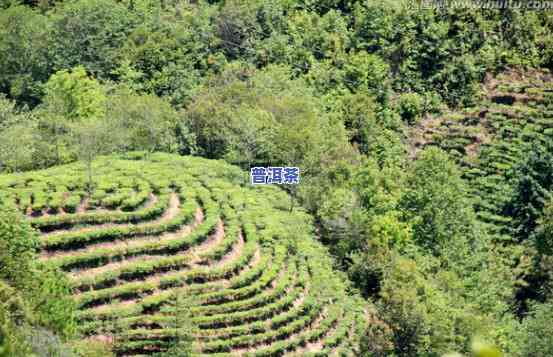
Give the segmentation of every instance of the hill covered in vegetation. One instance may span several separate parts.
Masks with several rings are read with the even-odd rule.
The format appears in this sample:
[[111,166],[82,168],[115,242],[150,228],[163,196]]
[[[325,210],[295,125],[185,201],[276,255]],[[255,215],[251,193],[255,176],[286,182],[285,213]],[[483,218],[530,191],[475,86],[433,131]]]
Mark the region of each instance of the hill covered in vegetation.
[[[413,127],[411,137],[412,145],[415,150],[431,145],[440,147],[452,155],[464,171],[464,175],[470,182],[477,200],[476,207],[480,218],[499,227],[506,233],[505,239],[523,238],[536,228],[536,213],[543,209],[543,203],[549,198],[550,184],[547,170],[536,165],[549,165],[553,139],[553,77],[549,71],[520,71],[512,70],[495,77],[488,77],[481,91],[481,98],[476,105],[462,110],[427,118],[418,125]],[[509,200],[524,199],[520,196],[525,188],[529,190],[528,194],[538,196],[526,198],[534,200],[533,205],[523,212],[517,210]],[[517,181],[522,165],[526,167],[523,174],[529,175],[528,180],[533,178],[533,182],[526,182],[534,187],[515,187],[525,184]]]
[[[0,350],[9,351],[20,344],[40,355],[40,345],[83,355],[109,355],[104,346],[113,345],[118,355],[167,353],[168,347],[208,354],[286,352],[372,356],[440,357],[452,353],[480,356],[473,346],[492,344],[492,355],[552,357],[553,335],[548,333],[553,315],[553,176],[551,136],[551,71],[553,67],[553,13],[536,2],[381,0],[0,0],[0,169],[5,180],[0,193],[19,207],[0,207],[0,245],[5,254],[0,256],[0,277],[13,304],[0,305]],[[256,166],[292,166],[301,168],[301,184],[262,189],[249,187],[244,175]],[[293,280],[288,291],[277,282],[250,290],[244,271],[254,261],[262,273]],[[230,293],[235,282],[246,290],[235,305],[210,289]],[[314,290],[318,268],[328,273],[329,289]],[[215,171],[219,179],[206,172],[187,172],[187,164]],[[72,343],[80,334],[90,337],[79,347]],[[184,165],[172,170],[164,157]],[[181,240],[177,237],[186,226],[192,230]],[[174,177],[183,169],[183,180]]]
[[549,71],[522,71],[511,70],[495,78],[489,77],[482,88],[481,97],[476,106],[434,117],[428,117],[412,128],[411,143],[414,155],[422,147],[437,146],[445,150],[455,158],[463,172],[465,179],[469,182],[478,218],[487,225],[497,244],[512,250],[511,258],[521,261],[519,275],[524,280],[517,293],[518,313],[526,313],[528,300],[547,300],[550,265],[551,233],[546,231],[550,216],[553,182],[553,77]]
[[187,355],[180,349],[187,348],[195,355],[330,355],[351,354],[369,316],[369,307],[360,297],[350,293],[342,275],[332,270],[332,262],[327,252],[316,239],[311,218],[301,209],[293,208],[290,198],[279,189],[270,187],[252,188],[247,177],[237,168],[221,162],[195,158],[157,154],[144,158],[129,154],[123,158],[105,157],[95,161],[92,181],[88,182],[86,166],[76,164],[18,175],[4,175],[0,177],[2,201],[15,204],[31,225],[40,231],[40,260],[47,267],[60,269],[66,273],[78,311],[76,315],[77,329],[86,337],[107,342],[120,355],[150,354],[171,350],[178,356]]

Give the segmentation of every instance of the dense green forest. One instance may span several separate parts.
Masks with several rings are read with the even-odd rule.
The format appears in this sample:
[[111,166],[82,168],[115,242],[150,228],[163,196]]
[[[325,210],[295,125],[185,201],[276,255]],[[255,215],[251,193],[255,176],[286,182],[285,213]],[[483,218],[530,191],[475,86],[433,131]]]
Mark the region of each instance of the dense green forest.
[[[553,356],[553,126],[553,10],[453,8],[422,9],[418,0],[157,0],[94,0],[34,1],[0,0],[0,356],[218,355],[500,356]],[[295,166],[301,169],[301,184],[257,189],[248,184],[247,173],[254,166]],[[186,224],[195,230],[179,245],[139,246],[148,234],[158,238],[177,231]],[[223,220],[229,236],[204,252],[201,243],[217,231],[217,217]],[[236,245],[241,263],[233,268],[216,263],[231,254]],[[178,214],[165,222],[174,196],[183,201]],[[257,244],[269,256],[251,264]],[[191,248],[193,257],[173,255],[177,248]],[[194,208],[206,213],[205,221],[194,223]],[[235,270],[245,266],[261,273],[244,276]],[[147,253],[155,258],[148,263],[133,260]],[[150,274],[168,273],[162,280]]]

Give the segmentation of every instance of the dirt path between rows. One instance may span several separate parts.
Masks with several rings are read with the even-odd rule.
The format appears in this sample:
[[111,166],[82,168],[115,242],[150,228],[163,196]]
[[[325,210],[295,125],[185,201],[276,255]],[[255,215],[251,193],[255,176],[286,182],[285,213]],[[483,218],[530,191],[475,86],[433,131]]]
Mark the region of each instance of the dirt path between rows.
[[180,210],[180,201],[177,194],[173,193],[170,195],[169,206],[165,211],[162,216],[155,220],[144,222],[138,224],[134,224],[124,223],[123,224],[109,223],[98,225],[78,228],[76,229],[66,229],[58,230],[41,235],[43,238],[59,236],[68,233],[85,233],[98,230],[109,228],[116,228],[120,227],[122,228],[134,226],[141,227],[149,225],[153,225],[163,223],[172,219],[176,217]]
[[161,235],[145,236],[138,238],[123,239],[106,242],[95,243],[87,246],[85,248],[68,251],[56,251],[52,252],[44,251],[41,254],[41,260],[46,260],[56,258],[61,258],[69,256],[74,256],[80,254],[84,254],[91,253],[99,249],[127,250],[132,249],[154,242],[159,242],[159,243],[181,238],[192,233],[195,228],[203,222],[204,218],[203,211],[198,207],[196,212],[194,221],[190,224],[184,226],[179,230],[175,232],[165,233]]
[[[292,334],[283,340],[276,340],[272,342],[261,342],[257,343],[253,346],[244,348],[232,348],[230,352],[237,356],[241,356],[248,353],[253,353],[261,349],[268,348],[273,344],[277,342],[293,339],[300,334],[304,332],[304,328],[300,331]],[[296,308],[302,305],[309,291],[307,287],[302,294],[294,301],[291,308],[286,311]],[[266,321],[266,325],[270,326],[272,318]],[[318,319],[320,318],[320,314],[317,318]]]
[[[163,243],[173,240],[181,239],[186,236],[192,233],[195,228],[203,222],[204,218],[203,211],[198,207],[195,217],[195,221],[191,224],[185,226],[176,232],[166,233],[160,236],[148,236],[134,240],[123,240],[96,244],[81,250],[70,252],[59,253],[56,255],[50,255],[49,258],[56,257],[70,256],[76,253],[84,253],[91,252],[99,248],[111,248],[115,250],[125,248],[127,249],[136,248],[155,242]],[[85,278],[106,272],[112,270],[118,269],[137,261],[149,261],[149,260],[166,258],[166,255],[153,255],[143,254],[132,257],[126,258],[120,261],[106,264],[99,267],[78,270],[69,273],[69,277],[73,279]]]
[[[165,272],[156,274],[144,280],[144,284],[158,284],[163,277],[171,275],[180,274],[187,274],[184,272],[168,271],[170,272]],[[156,289],[150,293],[142,293],[140,298],[136,298],[128,300],[132,304],[138,303],[146,297],[151,297],[156,296],[162,294],[167,290]],[[260,254],[258,249],[252,258],[249,264],[245,266],[242,270],[236,274],[236,276],[240,275],[246,272],[256,265],[260,260]],[[113,304],[108,303],[106,304],[101,304],[91,309],[99,312],[113,305]],[[229,279],[217,279],[210,282],[212,283],[221,282],[221,288],[226,288],[228,284]]]
[[[304,346],[293,351],[284,354],[284,356],[290,356],[288,357],[298,356],[302,356],[307,353],[321,352],[324,348],[324,341],[336,331],[340,320],[339,317],[326,332],[315,341],[313,342],[309,342]],[[320,317],[324,317],[326,312],[326,308],[321,314],[317,320],[309,329],[315,329],[319,327],[322,320]]]

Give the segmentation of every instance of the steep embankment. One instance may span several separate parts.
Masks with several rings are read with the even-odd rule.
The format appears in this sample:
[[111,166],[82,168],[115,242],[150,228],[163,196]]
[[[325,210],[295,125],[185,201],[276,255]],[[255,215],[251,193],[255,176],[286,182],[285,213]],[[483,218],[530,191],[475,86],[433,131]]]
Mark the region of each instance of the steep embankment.
[[362,301],[346,293],[345,279],[331,268],[331,262],[324,248],[313,239],[313,228],[309,216],[301,210],[289,211],[289,197],[276,187],[252,187],[240,170],[223,162],[156,154],[143,161],[136,155],[101,158],[94,163],[94,188],[92,196],[87,194],[85,165],[76,164],[17,175],[0,175],[0,190],[3,200],[13,201],[41,233],[42,250],[41,259],[66,271],[74,288],[74,297],[79,307],[80,328],[85,337],[106,340],[121,355],[149,355],[167,349],[176,339],[189,334],[193,336],[193,350],[200,355],[325,355],[351,354],[356,341],[356,331],[363,328],[366,312]]

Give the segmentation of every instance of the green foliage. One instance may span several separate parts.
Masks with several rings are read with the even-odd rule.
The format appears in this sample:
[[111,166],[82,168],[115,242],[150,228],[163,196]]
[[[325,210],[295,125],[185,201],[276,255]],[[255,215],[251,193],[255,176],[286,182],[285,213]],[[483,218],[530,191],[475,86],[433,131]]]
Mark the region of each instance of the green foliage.
[[553,341],[551,335],[543,332],[548,331],[550,322],[552,317],[552,307],[550,301],[549,303],[539,304],[533,306],[529,315],[522,323],[522,329],[520,333],[523,342],[522,347],[521,355],[524,356],[532,355],[538,357],[543,357],[551,355],[553,352]]
[[45,83],[49,76],[51,65],[48,60],[45,39],[50,34],[51,23],[46,16],[40,14],[25,6],[18,5],[9,7],[0,11],[0,92],[8,95],[22,104],[37,105],[42,95],[41,83]]
[[70,121],[94,120],[101,118],[105,115],[105,104],[106,98],[102,87],[96,80],[88,76],[84,67],[80,66],[69,71],[63,70],[58,72],[51,76],[46,84],[45,89],[46,94],[44,99],[47,113],[54,116],[57,121],[65,120]]
[[472,351],[471,350],[472,354],[476,357],[501,357],[502,353],[494,346],[484,342],[478,340],[474,340],[471,347]]
[[543,213],[541,217],[538,222],[538,227],[536,235],[536,242],[537,248],[540,253],[549,255],[553,255],[553,200],[550,200],[544,208]]
[[381,101],[387,100],[387,92],[388,64],[379,57],[373,54],[369,54],[365,52],[360,52],[349,56],[344,68],[345,76],[344,80],[348,88],[353,91],[367,92],[374,96]]
[[[502,353],[494,346],[488,343],[483,342],[478,340],[476,340],[472,343],[470,356],[479,357],[501,357]],[[462,357],[463,355],[456,353],[448,353],[442,357]]]
[[[553,16],[547,11],[459,8],[422,9],[411,1],[349,0],[204,1],[82,0],[61,2],[4,0],[0,5],[0,169],[17,174],[0,181],[2,201],[12,201],[45,236],[40,243],[52,265],[80,271],[113,264],[107,271],[64,281],[57,272],[25,261],[34,259],[14,237],[32,235],[23,224],[1,240],[7,266],[2,272],[7,283],[21,282],[14,293],[24,325],[8,314],[0,317],[7,355],[47,354],[63,344],[55,334],[70,336],[75,327],[67,294],[69,286],[77,287],[83,330],[90,332],[107,317],[118,316],[116,330],[128,329],[118,354],[167,349],[179,329],[157,309],[172,298],[165,290],[188,285],[192,294],[206,298],[189,318],[202,326],[200,340],[208,353],[256,350],[252,355],[278,355],[297,350],[298,355],[358,354],[353,326],[364,327],[355,303],[325,310],[320,299],[346,299],[315,287],[326,280],[339,292],[343,289],[320,263],[328,260],[307,242],[313,230],[297,203],[313,213],[321,239],[366,298],[373,299],[377,308],[361,349],[364,354],[436,356],[452,350],[470,354],[472,334],[480,332],[512,356],[530,355],[532,344],[548,355],[547,340],[538,334],[546,328],[538,316],[550,298],[553,273],[551,251],[551,149],[551,75],[546,71],[526,68],[552,67],[553,59]],[[198,155],[237,164],[246,170],[255,165],[301,167],[302,185],[259,192],[272,197],[264,201],[217,181],[211,171],[247,190],[244,172],[222,164],[186,163],[154,151]],[[217,217],[224,219],[226,235],[214,249],[198,252],[199,263],[180,253],[206,242],[217,226]],[[71,173],[53,170],[54,181],[35,171],[30,178],[23,171],[78,161]],[[240,228],[244,231],[243,254],[231,263],[210,270],[206,266],[233,254]],[[180,227],[193,221],[196,204],[205,209],[206,217],[193,233],[178,236]],[[80,355],[108,355],[109,345],[83,342],[76,347]],[[184,202],[174,217],[164,221],[172,190]],[[122,166],[98,155],[135,150],[144,151],[125,155]],[[115,261],[149,253],[169,256],[129,262],[115,268]],[[39,327],[30,346],[23,343],[26,325]],[[312,293],[301,307],[293,306],[305,289]],[[249,266],[259,247],[264,249],[259,266]],[[186,178],[174,177],[178,165],[186,168]],[[236,211],[272,212],[260,218]],[[151,313],[152,321],[140,326],[142,313]],[[512,66],[520,67],[492,80],[492,76]],[[218,286],[217,279],[226,279],[237,286]],[[462,113],[451,113],[447,107],[465,106]],[[172,234],[171,241],[145,239]],[[140,279],[164,271],[161,279]],[[127,306],[112,299],[137,300]],[[93,225],[107,225],[96,231],[86,231]],[[246,264],[251,269],[245,274],[237,274]]]
[[351,144],[363,154],[369,157],[377,160],[380,165],[386,162],[401,162],[405,154],[405,146],[402,142],[402,136],[398,131],[401,126],[400,121],[396,114],[386,109],[382,109],[376,102],[373,96],[363,93],[349,94],[343,95],[340,101],[336,104],[335,115],[341,118],[348,132],[348,136]]
[[39,247],[39,241],[38,237],[27,222],[13,209],[2,209],[0,212],[0,260],[2,263],[0,267],[0,278],[20,288],[31,279],[33,261],[36,251]]
[[[52,353],[61,353],[64,348],[59,342],[59,338],[43,328],[51,329],[64,338],[74,336],[75,331],[74,318],[74,305],[70,295],[70,290],[64,276],[58,271],[46,269],[38,263],[36,253],[40,245],[37,234],[32,229],[28,221],[13,209],[2,206],[0,210],[0,292],[2,304],[0,304],[0,354],[8,356],[30,356],[33,352],[40,355],[40,351],[48,350]],[[43,337],[50,341],[46,345],[39,342]]]
[[[260,12],[265,14],[264,27],[270,29],[270,36],[262,40],[258,48],[257,63],[263,65],[276,63],[289,65],[295,75],[306,74],[313,77],[317,75],[311,75],[311,71],[321,65],[329,68],[332,72],[332,67],[337,65],[342,67],[345,53],[350,43],[348,21],[339,11],[331,10],[321,16],[309,11],[288,11],[286,5],[279,6],[271,5],[262,7]],[[325,85],[333,85],[341,83],[325,83]]]
[[51,22],[52,30],[47,42],[49,55],[54,71],[65,70],[79,66],[83,67],[97,78],[110,78],[111,72],[117,68],[123,56],[120,50],[125,42],[127,37],[134,27],[137,20],[136,16],[122,3],[115,3],[109,0],[84,0],[72,2],[63,2],[56,6],[51,14]]
[[[394,333],[395,349],[399,354],[416,355],[428,353],[437,355],[453,349],[466,346],[471,333],[483,328],[481,317],[466,304],[462,302],[459,292],[451,288],[458,284],[457,277],[446,272],[441,273],[434,277],[427,276],[418,269],[415,261],[400,258],[393,261],[396,266],[387,274],[392,274],[386,281],[394,285],[383,284],[380,294],[383,298],[380,302],[382,314]],[[442,285],[450,286],[450,291],[440,289]],[[440,310],[439,314],[433,313]]]
[[0,147],[0,169],[3,171],[10,171],[17,172],[23,170],[27,170],[36,167],[36,155],[35,140],[37,139],[36,132],[36,123],[23,121],[10,125],[3,129],[0,128],[0,141],[3,143]]
[[[158,8],[151,14],[147,13],[143,23],[139,25],[128,35],[122,53],[124,59],[114,73],[120,81],[138,91],[166,97],[176,106],[180,107],[188,104],[194,92],[203,81],[202,75],[212,67],[216,67],[216,61],[210,47],[216,40],[210,17],[213,11],[210,7],[199,7],[188,4],[179,4],[174,13],[164,13],[163,17],[158,15],[162,10]],[[148,4],[155,7],[157,4]]]
[[[66,272],[68,283],[58,274],[36,278],[41,292],[35,298],[40,323],[68,334],[73,320],[66,315],[74,307],[64,296],[70,286],[79,311],[76,315],[79,331],[86,336],[100,333],[102,340],[112,341],[116,354],[155,353],[180,356],[230,352],[244,348],[249,349],[248,355],[273,355],[296,350],[301,354],[307,344],[319,343],[322,356],[334,349],[350,351],[356,346],[358,333],[365,323],[362,311],[365,304],[348,285],[343,274],[334,275],[327,250],[312,238],[315,231],[312,218],[301,208],[288,208],[288,195],[276,187],[243,187],[244,176],[239,168],[217,161],[157,153],[132,153],[116,156],[101,157],[92,163],[96,170],[93,188],[103,192],[92,192],[86,206],[81,206],[76,212],[59,214],[64,203],[46,217],[40,215],[46,209],[38,199],[55,188],[64,198],[81,197],[88,184],[83,175],[87,169],[83,162],[25,174],[0,176],[0,185],[6,202],[19,202],[19,209],[27,213],[26,220],[40,229],[44,264],[51,269],[58,267]],[[76,345],[77,355],[100,353],[101,348],[89,343]],[[129,199],[145,191],[147,200],[127,207]],[[162,212],[151,208],[161,201]]]
[[[511,327],[511,322],[502,320],[514,292],[514,274],[502,256],[493,250],[489,238],[482,231],[472,210],[466,183],[461,177],[461,172],[443,151],[431,148],[423,151],[407,171],[389,162],[380,167],[375,161],[365,166],[354,183],[363,214],[358,219],[362,227],[347,248],[340,250],[342,256],[350,252],[345,260],[350,277],[367,297],[375,301],[379,317],[384,325],[378,325],[368,328],[361,349],[378,356],[392,355],[440,355],[453,350],[468,351],[471,339],[476,334],[481,334],[490,339],[504,338]],[[493,333],[496,325],[503,329],[502,333]]]
[[[300,165],[305,172],[318,171],[317,165],[327,157],[339,156],[345,149],[345,132],[342,125],[332,120],[320,110],[317,99],[309,93],[309,90],[302,81],[288,81],[289,72],[281,68],[271,68],[258,72],[250,76],[247,69],[238,69],[226,72],[205,90],[199,93],[190,107],[183,114],[184,123],[195,133],[200,154],[212,158],[224,158],[233,163],[238,163],[247,167],[255,163],[270,163],[274,165]],[[239,76],[246,76],[242,81]]]
[[72,343],[72,348],[76,356],[81,357],[114,357],[115,355],[109,345],[104,342],[100,341],[92,341],[83,340]]
[[168,103],[157,97],[152,95],[138,95],[123,91],[110,97],[107,105],[109,109],[108,116],[113,128],[109,129],[119,133],[118,146],[123,150],[133,151],[136,150],[174,152],[181,150],[189,149],[189,147],[178,148],[176,140],[177,128],[179,119],[177,113]]
[[449,158],[446,153],[438,149],[431,148],[424,151],[414,165],[413,170],[408,180],[408,188],[403,196],[400,204],[406,215],[406,219],[413,222],[414,235],[419,244],[430,250],[438,250],[448,244],[453,237],[457,239],[470,238],[469,230],[472,218],[466,183],[462,180],[460,172],[454,163]]
[[37,271],[34,276],[36,293],[29,298],[35,309],[38,323],[43,326],[57,332],[59,336],[70,338],[74,337],[76,332],[76,323],[74,314],[76,307],[74,302],[70,295],[72,290],[68,281],[65,276],[61,271],[44,266]]
[[28,317],[28,312],[27,307],[15,289],[0,280],[0,297],[2,302],[0,304],[0,356],[5,357],[18,356],[28,356],[31,352],[30,346],[25,340],[24,331],[20,330],[21,326]]
[[404,1],[393,4],[387,1],[367,1],[356,6],[354,12],[355,46],[388,59],[393,77],[394,87],[403,91],[415,91],[420,93],[430,90],[438,91],[449,104],[472,104],[476,91],[475,84],[481,80],[485,69],[492,70],[502,67],[506,64],[527,64],[547,63],[550,57],[541,50],[551,29],[547,13],[528,11],[528,20],[522,20],[526,13],[517,9],[474,11],[469,7],[462,9],[451,7],[445,7],[438,11],[420,9],[408,6],[408,2]]
[[256,11],[259,4],[255,1],[233,0],[229,1],[225,1],[218,14],[217,18],[214,19],[214,29],[221,49],[225,55],[229,60],[233,60],[241,58],[247,58],[251,56],[250,50],[262,35],[262,29],[256,18]]
[[193,353],[193,332],[194,326],[190,323],[193,317],[192,308],[195,305],[194,298],[186,295],[185,291],[178,291],[174,293],[173,298],[167,305],[167,313],[171,314],[174,320],[167,326],[170,328],[175,329],[175,335],[171,345],[166,352],[162,353],[162,356],[167,357],[190,357]]
[[503,213],[513,218],[514,235],[522,240],[528,238],[535,230],[537,225],[537,221],[540,216],[546,202],[551,199],[551,192],[553,189],[553,150],[538,146],[528,154],[527,160],[518,167],[513,170],[514,193],[510,201],[506,205]]
[[399,113],[403,120],[412,125],[418,122],[423,111],[423,98],[419,95],[415,93],[406,93],[399,96],[397,105]]

